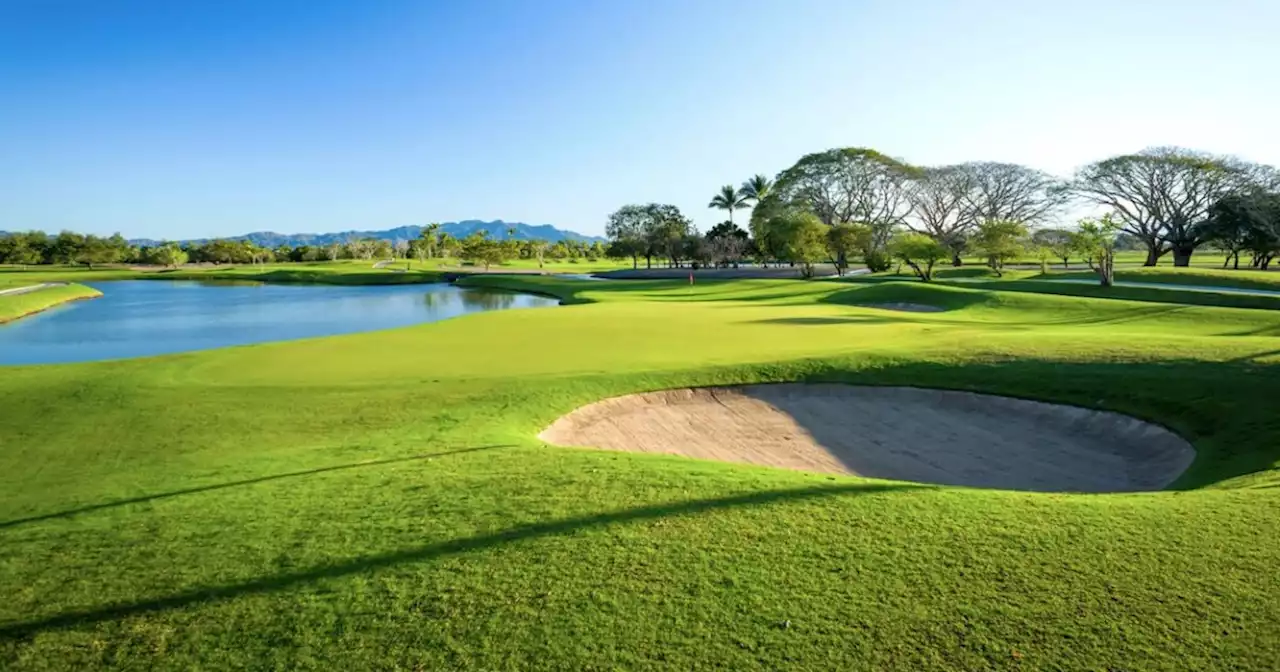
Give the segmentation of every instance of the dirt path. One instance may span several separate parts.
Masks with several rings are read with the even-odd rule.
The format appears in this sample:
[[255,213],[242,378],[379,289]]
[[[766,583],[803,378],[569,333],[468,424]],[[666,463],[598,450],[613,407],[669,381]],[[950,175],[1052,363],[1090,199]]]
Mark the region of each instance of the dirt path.
[[34,285],[0,290],[0,296],[8,296],[24,294],[55,286],[64,286],[69,283],[63,282],[50,282]]
[[555,421],[539,438],[553,444],[680,455],[801,470],[931,483],[1033,491],[1113,492],[1155,490],[1165,488],[1191,464],[1195,451],[1185,440],[1162,428],[1127,416],[1072,407],[973,393],[910,388],[788,384],[675,390],[613,398],[585,406]]

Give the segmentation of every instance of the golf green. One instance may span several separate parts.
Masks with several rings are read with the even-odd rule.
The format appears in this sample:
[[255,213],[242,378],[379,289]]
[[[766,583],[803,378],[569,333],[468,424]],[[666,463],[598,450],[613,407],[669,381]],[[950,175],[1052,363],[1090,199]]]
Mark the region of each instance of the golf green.
[[[1280,413],[1280,312],[887,282],[687,281],[594,282],[484,276],[463,282],[561,296],[561,308],[491,312],[393,330],[120,361],[0,369],[0,668],[20,670],[117,668],[174,669],[1176,669],[1271,670],[1280,656]],[[1126,494],[1030,493],[868,479],[668,456],[549,446],[536,437],[557,418],[602,398],[669,389],[770,382],[834,382],[974,391],[1117,412],[1163,426],[1192,442],[1195,460],[1166,491]],[[928,305],[938,312],[901,312],[865,306]]]

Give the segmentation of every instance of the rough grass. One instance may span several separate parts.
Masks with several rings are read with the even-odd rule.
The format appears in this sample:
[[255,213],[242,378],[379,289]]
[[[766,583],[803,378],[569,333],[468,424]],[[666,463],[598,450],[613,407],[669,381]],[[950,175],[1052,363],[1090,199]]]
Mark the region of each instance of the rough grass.
[[[79,284],[46,287],[35,291],[20,294],[0,295],[0,324],[25,317],[71,301],[94,298],[102,294],[96,290]],[[0,288],[25,286],[29,283],[11,283]]]
[[[1280,382],[1280,313],[893,283],[792,282],[605,282],[485,277],[465,281],[558,295],[571,304],[558,309],[496,312],[390,331],[105,363],[3,369],[0,388],[0,668],[577,669],[1272,669],[1280,654],[1280,518],[1280,418],[1273,409]],[[696,461],[543,446],[532,437],[558,415],[603,396],[676,386],[784,380],[827,380],[972,389],[1114,409],[1165,424],[1194,441],[1198,460],[1171,492],[1136,495],[1051,495],[930,487]],[[890,300],[939,305],[945,313],[907,314],[856,307]]]

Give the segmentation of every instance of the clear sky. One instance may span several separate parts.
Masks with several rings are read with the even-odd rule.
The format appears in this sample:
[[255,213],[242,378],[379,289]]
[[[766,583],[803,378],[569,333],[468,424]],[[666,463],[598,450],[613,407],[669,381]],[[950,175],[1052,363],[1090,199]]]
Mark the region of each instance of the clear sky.
[[719,185],[762,172],[772,176],[806,153],[838,146],[868,146],[921,165],[980,160],[1013,161],[1064,174],[1091,159],[1171,143],[1280,165],[1279,3],[1274,0],[916,0],[556,0],[444,2],[425,0],[151,0],[0,0],[0,230],[63,229],[174,239],[271,230],[290,233],[382,228],[472,218],[543,223],[599,235],[609,212],[628,202],[674,202],[705,231],[724,216],[704,207]]

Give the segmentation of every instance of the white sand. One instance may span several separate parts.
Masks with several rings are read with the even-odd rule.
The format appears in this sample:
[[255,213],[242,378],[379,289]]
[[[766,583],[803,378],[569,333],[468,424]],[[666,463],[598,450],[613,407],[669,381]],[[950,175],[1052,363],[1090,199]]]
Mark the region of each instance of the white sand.
[[865,387],[830,384],[782,384],[723,388],[681,389],[606,399],[565,415],[539,435],[552,444],[680,455],[801,470],[931,483],[1033,491],[1112,492],[1158,490],[1172,483],[1191,463],[1196,453],[1189,443],[1164,428],[1123,415],[1052,404],[964,392],[898,387]]

